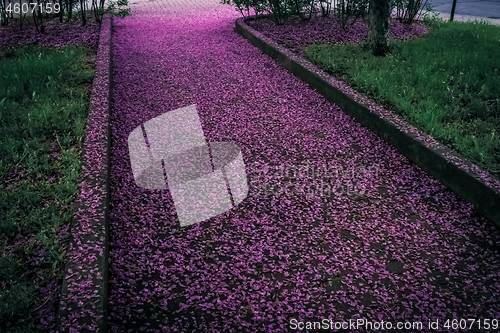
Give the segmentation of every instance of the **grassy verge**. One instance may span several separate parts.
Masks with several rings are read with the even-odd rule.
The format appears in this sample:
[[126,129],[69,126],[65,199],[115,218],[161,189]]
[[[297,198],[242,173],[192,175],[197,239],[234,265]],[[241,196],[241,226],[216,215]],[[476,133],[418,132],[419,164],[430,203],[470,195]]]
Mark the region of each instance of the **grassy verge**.
[[344,80],[357,90],[390,107],[410,123],[456,151],[466,159],[484,168],[496,176],[500,176],[500,62],[498,56],[500,52],[500,27],[484,23],[455,21],[451,22],[434,19],[427,22],[429,34],[406,41],[392,41],[392,53],[384,58],[377,58],[372,56],[366,45],[310,45],[306,52],[306,58],[335,76]]
[[69,46],[60,50],[45,48],[26,47],[7,51],[0,55],[0,171],[0,308],[0,332],[48,331],[53,323],[47,318],[37,318],[36,311],[51,303],[39,304],[40,292],[52,281],[62,278],[68,234],[68,227],[73,215],[71,204],[78,192],[78,180],[81,169],[79,150],[84,134],[89,103],[88,93],[82,89],[82,84],[90,84],[94,75],[93,70],[83,65],[87,50],[74,46]]

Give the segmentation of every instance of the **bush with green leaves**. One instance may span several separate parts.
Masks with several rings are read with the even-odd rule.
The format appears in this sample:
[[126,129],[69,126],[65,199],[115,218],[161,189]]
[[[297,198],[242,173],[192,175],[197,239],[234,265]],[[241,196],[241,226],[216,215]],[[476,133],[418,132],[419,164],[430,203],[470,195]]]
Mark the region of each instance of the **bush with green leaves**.
[[330,13],[332,8],[330,0],[319,0],[319,6],[321,10],[321,12],[324,17],[328,17]]
[[349,22],[353,24],[360,18],[365,21],[368,16],[369,4],[369,0],[338,0],[335,4],[335,13],[342,27],[345,28]]
[[369,0],[339,0],[335,1],[327,0],[222,0],[221,3],[235,6],[242,16],[249,15],[252,8],[256,15],[264,13],[271,14],[276,24],[280,25],[284,23],[290,15],[297,15],[305,20],[310,19],[313,14],[319,12],[324,16],[329,16],[332,8],[345,29],[348,23],[352,24],[361,17],[364,21],[368,15]]
[[396,16],[401,22],[409,24],[413,23],[417,17],[421,14],[424,9],[428,12],[431,10],[429,0],[392,0],[391,7],[392,9],[396,8]]
[[235,6],[237,10],[241,12],[242,16],[245,16],[245,12],[250,16],[250,10],[253,9],[256,15],[266,13],[271,14],[276,24],[280,25],[284,23],[290,15],[298,15],[303,19],[309,19],[313,13],[317,10],[316,8],[321,1],[315,0],[221,0],[221,3]]
[[130,8],[122,8],[128,6],[128,0],[120,0],[114,1],[110,0],[108,3],[108,7],[106,11],[107,12],[120,17],[121,18],[123,18],[130,15]]
[[247,13],[246,16],[250,16],[250,9],[253,9],[255,11],[256,15],[259,15],[259,13],[263,13],[267,7],[267,1],[257,0],[222,0],[220,4],[225,4],[235,6],[237,10],[241,13],[244,18],[245,16],[245,12]]

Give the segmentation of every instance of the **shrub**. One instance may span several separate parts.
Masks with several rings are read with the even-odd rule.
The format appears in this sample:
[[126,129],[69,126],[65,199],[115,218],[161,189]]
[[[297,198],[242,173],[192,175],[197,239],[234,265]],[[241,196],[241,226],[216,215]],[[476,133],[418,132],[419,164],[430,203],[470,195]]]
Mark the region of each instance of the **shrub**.
[[397,13],[396,16],[401,22],[409,24],[413,23],[418,15],[420,14],[425,7],[427,12],[430,10],[428,0],[392,0],[391,9],[396,8]]
[[365,21],[368,15],[369,5],[369,0],[337,0],[335,8],[335,13],[342,27],[345,29],[348,23],[354,24],[360,17]]
[[[51,2],[48,0],[39,0],[30,2],[38,4],[34,9],[33,14],[30,19],[35,24],[36,32],[45,33],[45,21],[54,18],[58,18],[62,23],[65,16],[68,23],[72,20],[74,12],[78,12],[81,16],[82,25],[86,25],[88,8],[87,0],[54,0]],[[104,14],[109,13],[116,15],[122,18],[126,16],[130,15],[130,8],[125,8],[128,4],[128,0],[109,0],[107,9],[105,6],[105,0],[92,0],[90,6],[92,12],[96,22],[100,23]],[[13,19],[17,15],[20,20],[20,29],[22,30],[23,23],[26,19],[26,15],[20,15],[20,11],[14,7],[14,0],[2,0],[0,3],[0,26],[6,26],[9,22],[9,18]],[[53,5],[51,13],[39,8],[47,8],[47,5]]]
[[110,0],[108,3],[108,7],[106,12],[119,16],[121,18],[123,18],[130,15],[130,8],[121,8],[128,5],[128,0],[120,0],[114,1]]
[[328,17],[330,13],[331,9],[331,2],[328,0],[319,0],[319,2],[321,10],[323,16]]
[[263,13],[268,13],[272,15],[275,22],[279,25],[283,24],[290,15],[298,15],[303,19],[309,19],[318,4],[319,0],[222,0],[221,3],[235,6],[238,11],[245,17],[245,12],[250,16],[250,9],[253,9],[256,15]]

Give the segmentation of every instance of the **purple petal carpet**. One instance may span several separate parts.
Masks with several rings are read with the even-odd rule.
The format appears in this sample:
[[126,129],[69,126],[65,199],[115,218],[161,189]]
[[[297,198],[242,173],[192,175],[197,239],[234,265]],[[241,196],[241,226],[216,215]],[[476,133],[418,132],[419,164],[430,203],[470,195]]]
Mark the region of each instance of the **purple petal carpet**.
[[[109,332],[284,332],[293,330],[292,322],[318,322],[325,318],[338,322],[361,319],[373,322],[423,322],[423,331],[429,331],[428,322],[439,320],[439,331],[454,331],[443,327],[447,319],[498,319],[500,315],[500,234],[493,224],[477,214],[471,205],[463,201],[376,136],[344,113],[233,31],[235,20],[241,15],[229,6],[219,5],[217,0],[199,0],[190,2],[156,1],[132,2],[132,17],[114,20],[113,51],[112,161],[111,174]],[[143,123],[166,112],[196,103],[206,139],[211,142],[231,141],[241,148],[251,188],[248,196],[238,207],[202,222],[181,229],[169,190],[140,189],[134,182],[127,143],[129,133]],[[317,173],[313,175],[302,172],[294,181],[288,174],[280,178],[278,167],[289,169],[294,166]],[[262,184],[282,186],[295,183],[286,192],[266,190]],[[335,188],[334,193],[314,193],[326,183]],[[362,326],[348,331],[366,331]]]

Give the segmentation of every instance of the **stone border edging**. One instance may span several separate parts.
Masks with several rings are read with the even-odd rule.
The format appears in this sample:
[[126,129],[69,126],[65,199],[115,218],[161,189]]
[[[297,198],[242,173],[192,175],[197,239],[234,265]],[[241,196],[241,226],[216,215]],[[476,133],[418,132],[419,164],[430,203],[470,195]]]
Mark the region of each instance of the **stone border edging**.
[[[462,15],[454,13],[454,21],[464,21],[462,22],[471,21],[484,21],[494,25],[500,25],[500,19],[495,19],[484,17],[475,16],[467,15]],[[437,11],[435,12],[438,13],[439,17],[447,21],[449,21],[450,17],[451,17],[451,13],[445,13]]]
[[436,178],[458,195],[475,206],[478,211],[492,221],[496,226],[500,228],[500,180],[472,163],[462,160],[455,151],[439,143],[430,136],[406,123],[400,116],[358,93],[346,84],[329,75],[305,59],[296,55],[246,24],[245,20],[255,19],[256,15],[238,19],[235,23],[235,31],[251,42],[255,46],[278,62],[331,102],[336,104],[347,113],[393,146],[411,161]]
[[110,152],[110,101],[111,79],[111,56],[112,16],[106,15],[102,19],[96,63],[96,68],[86,128],[86,135],[82,149],[82,172],[80,178],[80,194],[74,205],[74,214],[70,230],[70,241],[62,288],[56,327],[56,332],[107,332],[108,262],[108,231]]

